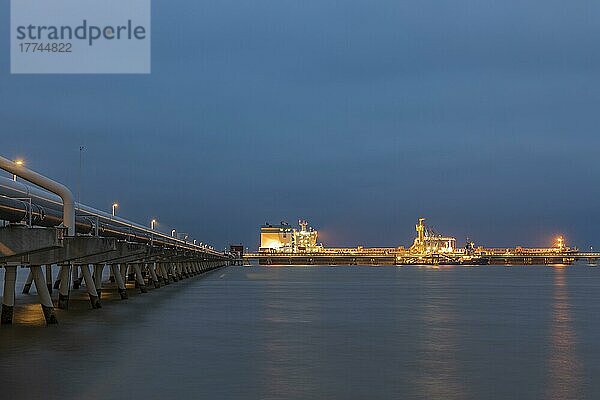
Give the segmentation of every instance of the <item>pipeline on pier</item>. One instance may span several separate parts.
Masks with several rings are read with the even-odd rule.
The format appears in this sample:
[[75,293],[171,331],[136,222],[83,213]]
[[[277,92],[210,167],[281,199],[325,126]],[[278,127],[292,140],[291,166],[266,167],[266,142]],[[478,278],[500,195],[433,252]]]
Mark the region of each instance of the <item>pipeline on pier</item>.
[[[128,298],[127,281],[131,282],[143,293],[147,293],[149,285],[155,288],[229,264],[231,260],[230,254],[217,251],[208,246],[187,241],[78,203],[66,204],[62,198],[70,199],[70,195],[65,187],[27,169],[2,164],[0,167],[25,179],[29,177],[61,192],[60,196],[24,183],[0,177],[0,266],[5,267],[5,274],[2,310],[0,320],[2,324],[12,324],[16,294],[15,284],[18,267],[29,268],[29,274],[22,292],[27,295],[34,283],[47,324],[57,323],[52,296],[53,289],[58,289],[57,307],[61,309],[68,309],[70,290],[85,284],[92,308],[100,308],[103,286],[107,288],[107,282],[103,282],[104,270],[108,266],[110,273],[111,287],[115,285],[122,300]],[[52,284],[53,268],[59,269],[56,281]],[[73,208],[73,222],[70,215],[69,207]]]

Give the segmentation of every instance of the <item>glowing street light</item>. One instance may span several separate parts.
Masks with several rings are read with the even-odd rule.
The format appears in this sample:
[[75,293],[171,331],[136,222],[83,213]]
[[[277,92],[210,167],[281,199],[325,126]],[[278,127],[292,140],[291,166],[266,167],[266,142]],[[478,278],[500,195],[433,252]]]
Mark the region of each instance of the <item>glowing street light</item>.
[[[23,159],[18,159],[13,162],[18,166],[23,166],[25,164]],[[17,175],[13,174],[13,181],[17,182]]]
[[[155,227],[157,223],[156,219],[152,219],[151,222],[151,230],[155,230]],[[154,233],[151,233],[151,245],[153,245],[154,241]]]
[[172,237],[176,237],[176,229],[172,229],[171,234]]
[[114,217],[116,214],[116,208],[118,208],[119,204],[115,202],[114,204],[113,202],[112,209],[112,216]]

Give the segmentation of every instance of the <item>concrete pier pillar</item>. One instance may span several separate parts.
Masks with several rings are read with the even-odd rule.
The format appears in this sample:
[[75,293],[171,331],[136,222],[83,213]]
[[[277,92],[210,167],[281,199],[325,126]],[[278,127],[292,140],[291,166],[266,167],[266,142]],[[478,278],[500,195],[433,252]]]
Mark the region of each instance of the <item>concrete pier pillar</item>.
[[73,282],[73,289],[79,289],[82,282],[81,272],[82,272],[79,266],[75,265],[76,266],[73,266],[72,276]]
[[170,262],[168,265],[168,270],[170,277],[174,283],[175,282],[178,281],[177,275],[175,269],[175,263]]
[[3,300],[0,321],[1,324],[12,324],[14,312],[15,296],[16,281],[17,273],[17,266],[5,266],[4,288],[3,293]]
[[102,285],[102,276],[104,268],[104,264],[95,264],[94,267],[94,277],[93,275],[94,282],[98,296],[98,297],[101,301]]
[[[31,266],[30,269],[34,279],[38,296],[42,309],[45,319],[47,324],[56,324],[58,323],[57,319],[55,315],[54,308],[48,288],[47,284],[47,280],[45,280],[43,275],[41,266]],[[49,268],[47,264],[46,269]]]
[[170,270],[171,276],[174,282],[177,282],[179,279],[177,272],[177,270],[176,263],[170,263]]
[[127,272],[127,268],[128,268],[127,264],[120,264],[120,270],[121,278],[123,282],[126,282]]
[[165,271],[165,276],[167,284],[170,284],[172,280],[174,282],[172,271],[172,264],[169,262],[165,262],[167,263],[163,263],[163,267]]
[[189,275],[187,269],[187,263],[182,263],[180,264],[181,274],[183,278],[189,278]]
[[155,289],[156,288],[160,288],[160,283],[158,279],[158,277],[156,273],[157,263],[155,262],[149,264],[150,275],[154,284]]
[[120,271],[119,266],[118,264],[111,264],[110,267],[112,274],[114,277],[118,287],[118,291],[121,298],[123,300],[128,298],[126,287]]
[[131,264],[127,264],[128,268],[127,276],[127,280],[125,281],[134,282],[138,282],[136,281],[135,270],[135,265]]
[[29,294],[31,286],[32,286],[33,278],[31,271],[29,271],[28,276],[25,283],[23,287],[22,294]]
[[[45,267],[45,275],[46,285],[49,293],[52,293],[53,288],[52,281],[52,266],[51,264],[47,264]],[[37,288],[37,283],[36,286]]]
[[72,267],[71,265],[64,265],[60,266],[58,283],[59,281],[59,292],[58,309],[68,309],[69,296],[70,292],[70,278]]
[[159,281],[160,284],[162,285],[166,284],[164,282],[163,271],[160,262],[156,262],[155,265],[155,272]]
[[88,265],[82,265],[78,267],[81,271],[86,285],[92,308],[95,309],[101,308],[100,300],[91,274]]
[[168,269],[170,276],[173,281],[174,282],[178,281],[178,279],[175,268],[175,263],[170,262],[169,265]]
[[142,263],[141,265],[142,275],[144,278],[144,283],[148,286],[153,283],[150,272],[150,264],[148,263]]
[[137,263],[133,264],[135,275],[136,279],[137,277],[137,282],[139,286],[141,294],[142,293],[147,293],[147,291],[144,278],[141,269],[141,264]]
[[163,279],[163,283],[164,285],[168,285],[170,284],[170,280],[168,272],[167,267],[168,264],[160,262],[162,263],[158,264],[160,265],[160,269],[162,274]]

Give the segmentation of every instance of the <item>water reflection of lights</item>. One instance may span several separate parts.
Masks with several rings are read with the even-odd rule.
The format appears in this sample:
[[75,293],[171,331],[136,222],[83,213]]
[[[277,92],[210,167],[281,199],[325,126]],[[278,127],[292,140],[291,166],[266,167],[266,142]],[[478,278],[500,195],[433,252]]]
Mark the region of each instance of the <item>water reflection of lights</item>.
[[572,399],[581,398],[582,376],[582,368],[581,363],[577,356],[577,338],[573,326],[569,294],[567,284],[566,276],[568,269],[559,267],[554,269],[553,302],[553,310],[550,329],[550,351],[548,363],[549,382],[548,386],[549,394],[547,398],[552,399]]
[[19,324],[31,326],[44,326],[46,325],[44,317],[39,304],[33,303],[28,304],[20,305],[18,307],[18,311],[15,311],[14,320],[14,324]]
[[422,315],[423,329],[423,347],[419,358],[420,370],[417,379],[417,386],[423,398],[432,399],[461,399],[467,397],[467,389],[464,384],[457,357],[460,351],[458,333],[455,326],[457,319],[456,313],[452,306],[452,300],[444,296],[426,296],[428,303],[423,305]]
[[[320,318],[320,306],[317,302],[312,304],[306,302],[312,296],[302,293],[303,301],[297,301],[297,307],[290,306],[283,298],[298,295],[281,283],[277,282],[265,288],[261,309],[263,322],[268,328],[264,330],[264,335],[261,339],[260,351],[264,358],[260,366],[262,389],[265,398],[301,398],[308,393],[314,393],[318,392],[319,377],[314,374],[319,364],[318,359],[323,350],[318,340],[313,337],[307,336],[302,328],[304,324],[311,324]],[[297,367],[290,368],[286,361],[290,359],[297,359]],[[308,351],[308,349],[320,348],[317,352]]]

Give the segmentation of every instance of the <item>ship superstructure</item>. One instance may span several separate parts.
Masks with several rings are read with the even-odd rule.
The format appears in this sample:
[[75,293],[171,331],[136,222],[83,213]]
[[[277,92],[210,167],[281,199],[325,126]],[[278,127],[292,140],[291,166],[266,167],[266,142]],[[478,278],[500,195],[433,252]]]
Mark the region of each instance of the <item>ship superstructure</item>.
[[299,229],[293,228],[287,223],[282,221],[279,225],[272,225],[267,223],[261,227],[261,242],[259,252],[276,253],[309,253],[323,251],[323,245],[317,243],[318,237],[318,232],[311,227],[308,226],[308,222],[304,220],[298,220]]
[[452,237],[446,237],[434,231],[433,228],[424,225],[425,218],[419,218],[418,223],[415,227],[417,235],[412,246],[408,249],[411,253],[422,254],[436,254],[434,253],[450,254],[456,252],[456,239]]

